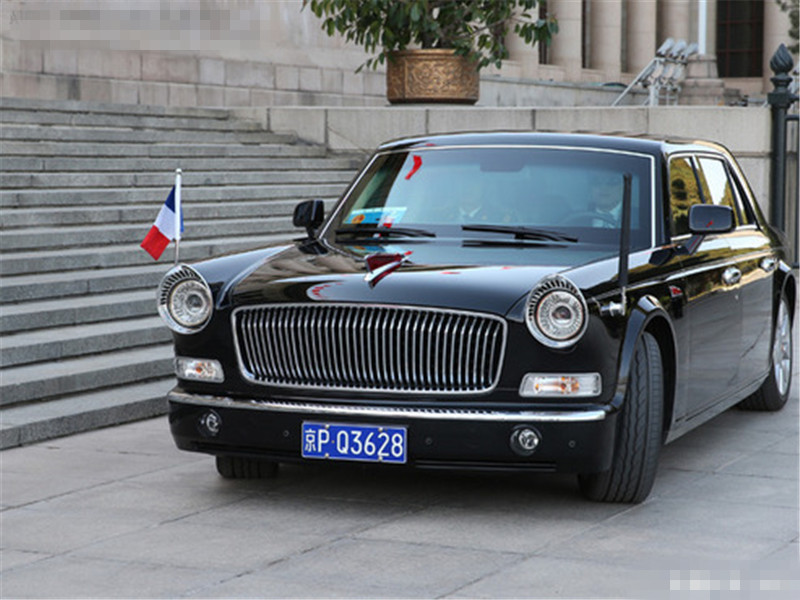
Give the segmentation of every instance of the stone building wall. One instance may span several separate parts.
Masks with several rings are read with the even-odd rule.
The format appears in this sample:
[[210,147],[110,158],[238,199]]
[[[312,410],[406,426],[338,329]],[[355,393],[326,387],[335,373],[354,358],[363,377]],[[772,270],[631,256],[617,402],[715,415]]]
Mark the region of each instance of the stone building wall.
[[303,9],[301,0],[184,0],[121,2],[117,0],[2,0],[2,94],[9,96],[182,106],[355,105],[384,103],[384,74],[371,71],[353,72],[368,57],[360,49],[323,34],[314,15]]
[[[385,76],[382,70],[354,72],[368,57],[359,47],[323,33],[318,19],[297,0],[0,0],[0,85],[4,96],[186,106],[346,106],[385,105]],[[560,30],[545,54],[510,36],[511,55],[501,70],[487,69],[482,74],[482,106],[529,106],[610,105],[622,88],[653,58],[656,49],[667,36],[705,43],[706,53],[697,67],[689,71],[695,82],[687,82],[684,103],[717,104],[725,103],[724,84],[758,96],[769,90],[769,69],[762,78],[723,81],[716,78],[714,50],[716,0],[547,0],[547,9],[558,18]],[[787,41],[788,18],[772,0],[764,1],[765,64],[780,41]],[[699,13],[703,12],[705,25],[701,32]]]
[[[114,0],[3,0],[0,40],[2,96],[184,106],[223,106],[230,107],[316,105],[333,106],[385,105],[385,74],[382,69],[355,71],[368,57],[360,48],[324,34],[316,17],[297,0],[140,0],[131,3]],[[512,39],[512,56],[501,69],[484,70],[481,104],[498,106],[535,105],[610,105],[621,88],[601,85],[610,79],[598,71],[588,70],[571,80],[573,69],[538,64],[538,51]],[[619,69],[608,72],[618,82]]]

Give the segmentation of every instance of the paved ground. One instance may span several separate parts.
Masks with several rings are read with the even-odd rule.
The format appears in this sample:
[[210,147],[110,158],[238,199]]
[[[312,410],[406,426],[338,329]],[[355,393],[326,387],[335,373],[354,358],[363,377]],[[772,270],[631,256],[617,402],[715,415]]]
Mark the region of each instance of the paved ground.
[[800,592],[798,517],[798,427],[800,411],[796,370],[792,399],[782,413],[762,414],[732,410],[665,448],[654,492],[641,506],[593,504],[579,498],[574,478],[563,476],[502,476],[424,472],[403,472],[356,468],[286,467],[274,482],[231,482],[219,479],[209,457],[179,452],[172,446],[165,418],[97,431],[0,453],[2,484],[0,598],[30,597],[515,597],[796,598]]

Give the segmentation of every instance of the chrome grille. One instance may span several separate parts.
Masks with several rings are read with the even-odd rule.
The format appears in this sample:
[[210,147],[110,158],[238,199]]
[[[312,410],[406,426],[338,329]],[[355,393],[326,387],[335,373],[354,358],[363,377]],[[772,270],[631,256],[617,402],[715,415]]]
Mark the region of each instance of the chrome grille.
[[506,323],[497,316],[456,311],[385,306],[337,305],[279,305],[241,308],[234,311],[233,324],[240,368],[246,378],[257,383],[281,386],[415,393],[475,393],[492,389],[499,379],[505,345]]

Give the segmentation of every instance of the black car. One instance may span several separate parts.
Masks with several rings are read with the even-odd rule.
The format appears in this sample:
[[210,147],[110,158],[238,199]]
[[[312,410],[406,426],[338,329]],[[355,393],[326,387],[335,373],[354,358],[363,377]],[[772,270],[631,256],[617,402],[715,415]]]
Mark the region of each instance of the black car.
[[358,461],[411,466],[577,473],[582,493],[595,500],[637,502],[649,495],[656,473],[660,447],[734,405],[753,410],[778,410],[785,404],[790,387],[796,281],[786,263],[785,240],[766,223],[740,168],[727,150],[712,143],[564,134],[482,133],[443,135],[397,141],[381,146],[325,219],[322,201],[305,201],[295,208],[294,225],[306,228],[307,236],[294,242],[175,267],[163,279],[158,294],[160,314],[174,332],[178,385],[169,395],[171,431],[179,448],[215,455],[218,472],[228,478],[273,476],[280,461]]

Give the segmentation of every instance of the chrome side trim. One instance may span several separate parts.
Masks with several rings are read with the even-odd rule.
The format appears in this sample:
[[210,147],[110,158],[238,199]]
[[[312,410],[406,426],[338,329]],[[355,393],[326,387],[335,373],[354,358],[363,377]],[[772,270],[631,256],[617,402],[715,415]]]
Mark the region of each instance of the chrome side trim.
[[407,418],[433,420],[497,422],[567,423],[603,421],[611,410],[607,408],[578,411],[510,411],[473,410],[440,408],[385,407],[344,405],[250,399],[242,400],[221,396],[198,395],[172,391],[166,396],[169,401],[181,404],[254,410],[340,417],[362,416],[380,418]]

